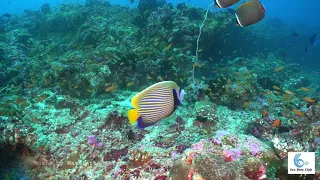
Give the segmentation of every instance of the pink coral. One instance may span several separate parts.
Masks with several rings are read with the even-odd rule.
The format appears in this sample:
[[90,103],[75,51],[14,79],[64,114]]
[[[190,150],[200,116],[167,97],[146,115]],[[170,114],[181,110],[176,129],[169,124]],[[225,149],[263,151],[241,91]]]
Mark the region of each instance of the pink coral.
[[203,147],[203,142],[201,141],[199,142],[194,144],[192,148],[192,150],[193,150],[200,153],[202,151]]
[[266,174],[266,170],[265,166],[261,165],[258,171],[256,172],[246,172],[245,175],[252,180],[263,180],[267,179],[264,177],[266,177],[265,172]]
[[227,150],[228,151],[224,151],[223,157],[224,155],[224,161],[227,162],[235,161],[234,157],[233,156],[232,152]]
[[193,174],[194,176],[195,170],[192,168],[191,168],[188,174],[188,180],[192,180],[193,178]]
[[235,161],[240,157],[242,152],[240,151],[242,150],[236,149],[233,149],[229,150],[225,150],[223,155],[224,157],[225,162],[228,162]]

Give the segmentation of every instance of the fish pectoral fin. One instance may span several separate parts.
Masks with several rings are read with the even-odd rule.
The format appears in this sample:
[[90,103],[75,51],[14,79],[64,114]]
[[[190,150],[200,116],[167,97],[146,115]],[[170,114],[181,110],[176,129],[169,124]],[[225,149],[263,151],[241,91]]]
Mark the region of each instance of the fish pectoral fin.
[[137,121],[139,117],[138,110],[136,109],[130,109],[132,110],[128,110],[128,118],[131,125],[132,125]]

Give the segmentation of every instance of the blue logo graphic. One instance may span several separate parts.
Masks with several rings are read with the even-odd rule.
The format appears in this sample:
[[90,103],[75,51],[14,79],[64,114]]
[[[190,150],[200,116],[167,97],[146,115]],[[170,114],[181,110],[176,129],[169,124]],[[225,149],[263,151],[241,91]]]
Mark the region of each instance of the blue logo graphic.
[[298,168],[300,168],[304,166],[305,164],[303,160],[301,158],[300,160],[301,153],[297,153],[294,158],[294,165]]

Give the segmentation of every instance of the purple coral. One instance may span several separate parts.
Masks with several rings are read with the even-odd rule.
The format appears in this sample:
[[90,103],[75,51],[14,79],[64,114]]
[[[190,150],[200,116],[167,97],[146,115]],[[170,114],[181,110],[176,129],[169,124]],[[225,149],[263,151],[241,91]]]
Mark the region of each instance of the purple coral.
[[228,134],[229,134],[229,132],[225,130],[219,130],[215,136],[216,138],[220,138]]
[[197,151],[195,152],[200,152],[204,149],[203,148],[204,145],[202,141],[195,143],[192,148],[192,150]]
[[211,138],[210,141],[215,145],[221,145],[222,143],[221,139],[213,138]]
[[87,139],[88,144],[94,146],[92,145],[96,145],[98,142],[98,140],[96,136],[94,135],[89,135]]
[[96,147],[100,149],[103,149],[104,145],[104,143],[98,141],[97,137],[94,135],[89,135],[87,139],[88,144],[92,146]]
[[253,147],[250,147],[250,152],[252,155],[256,155],[260,153],[260,151],[259,147],[255,146],[251,146]]
[[96,147],[100,149],[103,149],[104,147],[104,143],[100,142],[96,144]]
[[260,153],[261,151],[260,146],[261,148],[261,144],[260,142],[256,142],[252,141],[254,142],[250,142],[246,144],[246,146],[249,150],[251,154],[255,156],[256,155]]

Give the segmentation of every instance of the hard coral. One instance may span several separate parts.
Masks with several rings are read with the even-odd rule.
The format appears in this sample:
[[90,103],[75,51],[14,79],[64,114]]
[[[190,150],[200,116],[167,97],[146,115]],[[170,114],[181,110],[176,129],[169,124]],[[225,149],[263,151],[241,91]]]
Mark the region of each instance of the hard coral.
[[206,101],[198,101],[200,102],[196,102],[195,106],[196,114],[196,120],[202,122],[211,121],[212,123],[216,123],[218,121],[218,117],[216,113],[216,108],[218,107],[214,104],[210,102]]
[[134,149],[135,150],[130,150],[129,152],[130,156],[129,157],[129,163],[134,166],[137,167],[137,166],[141,166],[145,164],[152,159],[152,158],[151,154],[147,152],[142,150],[138,150]]
[[105,120],[104,126],[103,124],[100,128],[111,128],[120,129],[127,126],[128,124],[129,126],[129,123],[126,117],[122,115],[120,115],[117,111],[114,111],[110,112],[108,116]]
[[98,141],[97,137],[95,135],[92,135],[88,136],[87,140],[89,145],[93,146],[94,147],[98,147],[96,148],[102,149],[104,147],[104,143]]
[[190,147],[191,146],[180,144],[182,145],[179,145],[175,146],[175,148],[177,152],[177,153],[182,154],[186,149]]
[[196,114],[196,118],[194,124],[200,128],[208,132],[215,130],[217,128],[217,124],[219,120],[217,114],[216,109],[217,109],[216,105],[208,101],[198,101],[200,102],[196,102],[195,107]]
[[268,178],[265,178],[266,168],[262,165],[260,165],[260,168],[256,171],[249,171],[245,172],[245,175],[251,180],[264,180]]
[[90,145],[94,145],[98,143],[98,140],[96,136],[95,135],[91,135],[87,137],[88,144]]
[[261,163],[259,159],[257,158],[252,157],[248,157],[244,159],[242,163],[243,165],[244,172],[247,173],[257,172],[259,171],[262,164]]
[[129,179],[130,177],[130,172],[127,166],[128,165],[121,165],[118,170],[117,169],[113,176],[114,178],[118,178],[120,175],[123,176],[123,179]]
[[231,164],[229,164],[225,163],[223,159],[219,156],[214,154],[208,154],[210,153],[206,154],[202,154],[195,157],[194,161],[194,165],[195,171],[199,173],[204,179],[216,180],[221,179],[235,179],[236,177],[235,167],[231,166]]
[[157,147],[159,147],[167,149],[173,146],[175,142],[170,140],[171,139],[167,139],[169,140],[157,141],[153,144]]
[[154,178],[156,179],[153,180],[168,180],[168,177],[165,175],[161,175]]
[[32,132],[34,132],[33,128],[27,125],[22,124],[24,123],[19,123],[15,125],[10,123],[8,123],[4,129],[0,130],[2,136],[0,136],[0,144],[9,144],[11,145],[24,144],[27,146],[32,146],[38,139],[37,135]]
[[181,160],[177,160],[172,166],[169,172],[172,179],[173,180],[178,180],[182,179],[187,180],[188,178],[188,174],[190,170],[190,166],[185,163],[185,162]]
[[104,155],[104,156],[103,160],[106,161],[110,161],[114,160],[117,161],[122,157],[127,155],[128,153],[128,147],[125,147],[125,148],[118,150],[112,150]]
[[237,159],[238,158],[239,158],[241,154],[241,150],[225,150],[223,155],[224,157],[224,161],[227,162],[236,161]]
[[[275,117],[270,113],[265,114],[261,118],[257,118],[249,127],[252,135],[258,138],[262,139],[267,140],[273,143],[274,151],[282,158],[286,158],[289,151],[295,152],[298,151],[315,151],[317,148],[315,138],[319,136],[319,131],[320,127],[319,123],[320,111],[320,104],[315,105],[311,105],[305,112],[300,115],[301,116],[294,114],[290,117],[289,115],[287,122],[286,120],[281,126],[273,126],[274,120],[275,122]],[[254,147],[250,146],[251,154],[255,154],[259,152],[259,146]]]

